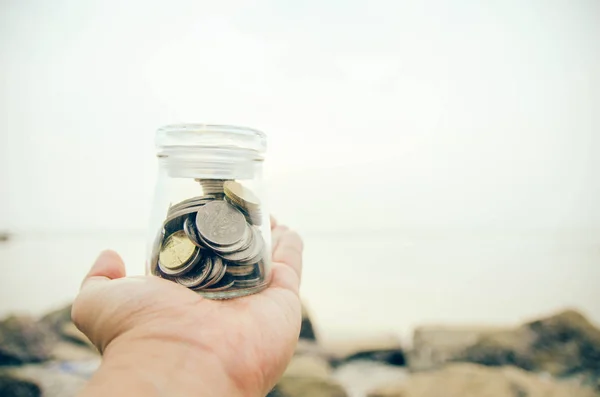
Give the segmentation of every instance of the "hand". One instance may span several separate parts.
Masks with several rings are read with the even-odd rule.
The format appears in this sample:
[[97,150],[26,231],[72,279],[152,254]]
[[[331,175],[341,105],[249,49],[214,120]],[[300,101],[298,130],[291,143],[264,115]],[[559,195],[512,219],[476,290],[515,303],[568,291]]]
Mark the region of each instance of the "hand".
[[223,301],[205,299],[194,292],[172,282],[154,276],[125,277],[125,266],[116,252],[106,251],[101,254],[84,280],[80,292],[73,305],[72,316],[77,327],[84,332],[103,354],[103,363],[81,395],[174,396],[264,396],[274,386],[292,357],[299,334],[301,319],[301,306],[298,293],[302,266],[302,242],[297,234],[271,220],[273,256],[272,281],[267,289],[255,295]]

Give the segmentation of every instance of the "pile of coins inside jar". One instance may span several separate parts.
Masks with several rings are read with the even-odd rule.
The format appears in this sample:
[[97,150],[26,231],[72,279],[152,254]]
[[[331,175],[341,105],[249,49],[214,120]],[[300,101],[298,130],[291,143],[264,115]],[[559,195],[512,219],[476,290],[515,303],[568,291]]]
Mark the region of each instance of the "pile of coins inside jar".
[[262,215],[259,200],[250,190],[234,180],[208,179],[197,179],[202,187],[203,195],[187,199],[170,207],[154,245],[150,269],[152,274],[178,283],[190,289],[205,292],[212,292],[261,287],[265,282],[265,251],[267,247],[259,227],[262,220]]

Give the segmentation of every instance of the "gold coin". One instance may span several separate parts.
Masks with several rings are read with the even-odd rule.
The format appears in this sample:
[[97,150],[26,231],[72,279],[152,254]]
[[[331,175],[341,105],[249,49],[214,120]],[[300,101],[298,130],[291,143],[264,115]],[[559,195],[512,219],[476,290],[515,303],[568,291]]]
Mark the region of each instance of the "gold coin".
[[250,208],[254,209],[260,207],[260,200],[251,190],[237,182],[233,181],[227,181],[224,185],[224,192],[227,197],[236,203],[245,208]]
[[162,246],[159,255],[159,261],[162,266],[168,269],[174,270],[183,266],[191,260],[195,251],[196,247],[192,241],[187,236],[183,230],[179,230],[168,237]]

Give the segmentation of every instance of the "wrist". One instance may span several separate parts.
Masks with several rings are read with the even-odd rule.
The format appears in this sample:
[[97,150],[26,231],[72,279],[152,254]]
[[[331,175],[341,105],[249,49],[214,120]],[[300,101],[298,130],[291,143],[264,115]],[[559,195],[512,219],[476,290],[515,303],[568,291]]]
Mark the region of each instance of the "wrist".
[[[112,395],[159,397],[165,396],[172,397],[186,396],[215,397],[227,396],[235,397],[244,395],[228,377],[219,359],[207,350],[184,340],[169,340],[129,335],[123,335],[110,343],[104,352],[102,364],[87,386],[81,396],[90,397]],[[119,390],[108,390],[117,386]]]

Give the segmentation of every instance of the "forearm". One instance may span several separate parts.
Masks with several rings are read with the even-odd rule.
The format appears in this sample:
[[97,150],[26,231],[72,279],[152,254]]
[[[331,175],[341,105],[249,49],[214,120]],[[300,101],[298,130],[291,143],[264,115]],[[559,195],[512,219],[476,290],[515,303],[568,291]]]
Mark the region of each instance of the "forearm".
[[200,351],[195,347],[180,342],[150,341],[128,341],[109,346],[103,357],[101,366],[81,393],[80,397],[126,396],[131,397],[185,397],[189,396],[200,397],[244,397],[255,394],[251,391],[244,393],[237,389],[228,377],[219,360],[209,353]]

